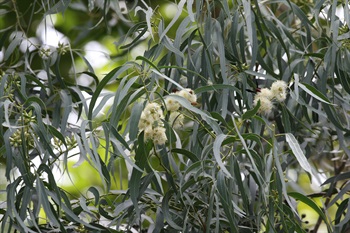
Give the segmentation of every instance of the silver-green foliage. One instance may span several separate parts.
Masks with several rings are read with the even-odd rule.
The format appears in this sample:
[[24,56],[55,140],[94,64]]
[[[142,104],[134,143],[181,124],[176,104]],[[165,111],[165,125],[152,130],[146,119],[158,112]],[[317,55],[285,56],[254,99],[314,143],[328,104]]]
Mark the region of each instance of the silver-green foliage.
[[[1,30],[0,47],[4,51],[1,63],[0,108],[1,128],[1,160],[6,164],[7,194],[6,207],[1,209],[2,229],[15,229],[26,232],[58,230],[62,232],[116,232],[137,227],[139,231],[160,232],[304,232],[295,204],[295,199],[304,202],[318,213],[330,232],[344,232],[348,226],[347,199],[344,192],[337,193],[338,184],[350,177],[346,169],[349,152],[349,69],[347,65],[349,58],[349,2],[325,1],[208,1],[179,1],[176,16],[167,24],[156,8],[142,1],[133,9],[146,21],[134,24],[124,18],[118,5],[111,1],[89,1],[85,3],[62,1],[34,2],[30,7],[44,16],[85,5],[86,15],[98,8],[101,18],[90,30],[105,28],[113,32],[107,21],[113,11],[129,28],[124,37],[135,36],[131,43],[122,45],[122,49],[129,49],[142,41],[143,35],[150,33],[147,50],[134,61],[128,61],[114,69],[99,80],[87,60],[86,72],[94,81],[91,86],[79,86],[72,77],[67,77],[67,68],[60,66],[63,49],[70,59],[84,56],[76,49],[62,46],[51,55],[41,49],[21,52],[18,47],[26,37],[17,1],[0,3],[1,14],[14,13],[17,20],[15,26]],[[59,185],[51,170],[62,162],[65,171],[70,156],[79,157],[77,165],[86,159],[97,171],[104,185],[104,190],[92,187],[80,197],[69,196]],[[335,200],[344,198],[334,219],[330,220],[327,211],[329,201],[320,209],[289,176],[289,170],[298,174],[304,172],[317,179],[322,171],[327,174],[326,191],[317,195],[327,198],[333,196]],[[160,125],[166,129],[167,142],[160,145],[144,139],[146,132],[138,130],[139,120],[144,108],[150,102],[155,102],[162,106],[165,116]],[[288,84],[289,93],[283,103],[274,103],[273,111],[266,115],[257,114],[261,103],[253,105],[254,94],[246,90],[258,90],[257,85],[269,87],[276,80],[282,80]],[[179,110],[184,117],[183,126],[176,130],[169,121],[170,113],[166,108],[166,102],[170,97],[181,105]],[[185,88],[193,90],[198,99],[192,103],[175,93]],[[90,31],[86,30],[74,39],[77,46]],[[69,116],[74,111],[80,120],[76,125],[69,121]],[[340,20],[336,14],[336,7],[344,8],[344,20]],[[41,208],[45,212],[47,220],[44,224],[38,219]],[[118,86],[113,94],[103,92],[110,85]],[[322,167],[323,161],[337,160],[332,166]],[[42,79],[37,70],[44,70],[48,78]],[[119,179],[121,188],[117,190],[111,188]],[[110,99],[113,103],[108,110],[104,108]],[[77,147],[79,154],[68,153]],[[127,179],[128,187],[123,187],[123,180]],[[103,110],[106,118],[98,117]],[[83,92],[89,94],[91,98],[84,97]],[[74,69],[74,61],[68,68]]]

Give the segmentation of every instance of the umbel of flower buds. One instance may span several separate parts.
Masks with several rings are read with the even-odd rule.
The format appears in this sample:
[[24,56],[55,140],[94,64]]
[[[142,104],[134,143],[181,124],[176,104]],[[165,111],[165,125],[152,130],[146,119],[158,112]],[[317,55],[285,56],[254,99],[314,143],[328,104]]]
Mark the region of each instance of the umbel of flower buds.
[[[188,88],[186,89],[184,89],[171,94],[171,95],[175,95],[180,96],[186,99],[192,104],[196,103],[197,99],[197,97],[193,90]],[[180,107],[180,105],[177,101],[170,98],[167,98],[165,102],[167,110],[170,111],[178,111]]]
[[[163,121],[164,121],[164,114],[162,109],[159,104],[154,102],[149,102],[145,107],[141,114],[138,126],[139,128],[139,132],[144,132],[144,140],[153,140],[154,144],[161,145],[167,141],[166,132]],[[183,126],[184,116],[180,111],[181,106],[179,102],[168,97],[165,101],[165,109],[170,112],[169,119],[169,125],[175,129],[179,129]],[[183,90],[170,94],[173,95],[177,95],[182,97],[188,100],[191,104],[195,104],[197,100],[197,97],[192,89],[183,89]]]
[[[175,129],[180,129],[183,125],[184,119],[184,115],[179,112],[179,110],[181,106],[179,102],[171,98],[167,98],[165,101],[166,110],[170,112],[169,121],[170,125]],[[171,95],[175,95],[180,96],[186,99],[192,104],[196,104],[197,99],[196,95],[192,89],[187,88],[182,90],[181,90],[171,94]]]
[[148,103],[142,112],[138,126],[139,127],[139,131],[144,131],[144,136],[145,140],[153,140],[154,144],[161,145],[165,143],[167,139],[164,126],[162,120],[164,120],[164,115],[160,105],[156,103]]
[[287,87],[288,87],[286,82],[279,80],[273,83],[270,89],[266,88],[262,88],[255,96],[254,98],[253,105],[256,106],[260,100],[260,107],[258,111],[258,113],[268,115],[271,113],[274,106],[273,104],[274,102],[272,101],[282,102],[286,99],[287,93]]

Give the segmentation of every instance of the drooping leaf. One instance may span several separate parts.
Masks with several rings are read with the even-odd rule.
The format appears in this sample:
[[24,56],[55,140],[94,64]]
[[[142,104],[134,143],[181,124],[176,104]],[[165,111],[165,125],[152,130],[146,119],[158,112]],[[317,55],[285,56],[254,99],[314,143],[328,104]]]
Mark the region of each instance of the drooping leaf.
[[332,105],[332,104],[327,97],[315,88],[312,86],[306,83],[299,83],[298,86],[310,95],[316,99],[324,103]]
[[312,176],[313,176],[313,174],[311,166],[307,160],[307,159],[294,135],[290,133],[287,133],[286,136],[286,140],[292,150],[294,155],[302,168]]
[[226,137],[226,135],[222,134],[221,134],[216,137],[216,138],[213,145],[213,153],[216,161],[218,165],[222,171],[227,177],[232,178],[232,176],[225,166],[222,160],[221,151],[222,145],[221,145],[224,140]]

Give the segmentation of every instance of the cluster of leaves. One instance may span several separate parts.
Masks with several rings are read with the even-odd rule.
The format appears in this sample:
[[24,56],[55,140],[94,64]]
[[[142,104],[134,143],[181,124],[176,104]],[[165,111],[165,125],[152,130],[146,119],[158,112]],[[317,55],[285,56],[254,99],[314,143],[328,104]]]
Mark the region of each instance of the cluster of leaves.
[[[347,165],[349,152],[349,99],[350,93],[348,61],[350,57],[348,44],[350,19],[348,2],[306,1],[202,1],[179,1],[173,18],[166,22],[157,8],[140,1],[134,9],[145,20],[134,24],[124,18],[117,1],[72,1],[67,0],[27,3],[24,7],[14,0],[0,3],[1,13],[4,17],[0,25],[11,25],[1,30],[0,47],[1,51],[0,118],[2,123],[0,130],[1,161],[6,165],[7,198],[5,207],[0,209],[3,231],[14,229],[25,232],[42,232],[56,230],[63,232],[118,232],[132,230],[154,232],[305,232],[305,216],[298,214],[294,201],[298,200],[316,212],[318,220],[311,228],[315,232],[323,223],[329,232],[344,232],[349,228],[348,199],[346,194],[349,188]],[[79,49],[99,32],[113,33],[112,17],[117,17],[119,33],[124,33],[124,39],[132,38],[130,43],[122,43],[121,49],[127,51],[148,36],[147,50],[140,56],[113,69],[100,80]],[[53,51],[29,40],[36,21],[55,13],[73,14],[69,11],[87,17],[80,33],[73,33],[70,44],[61,44]],[[86,160],[97,170],[104,188],[92,187],[79,197],[71,196],[58,184],[52,169],[58,168],[67,173],[68,159],[78,157],[77,166]],[[141,114],[147,102],[157,102],[163,107],[167,141],[163,146],[144,139],[144,134],[138,127]],[[284,102],[276,103],[272,113],[265,115],[258,114],[260,105],[253,106],[254,93],[248,92],[262,86],[269,87],[276,80],[282,80],[288,84],[289,94]],[[315,181],[325,178],[323,191],[309,196],[290,175],[305,173]],[[173,129],[165,103],[170,96],[181,105],[180,110],[185,119],[183,127]],[[85,75],[92,77],[93,83],[88,86],[77,85],[76,80],[75,62],[78,57],[87,63]],[[171,93],[186,88],[192,89],[198,98],[196,104]],[[338,7],[344,10],[344,21],[335,14]],[[323,198],[323,205],[319,206],[312,200],[315,196]],[[21,49],[24,40],[31,44],[34,49]],[[104,92],[109,85],[116,86],[116,92]],[[330,215],[328,209],[337,204],[335,216]],[[112,188],[114,183],[120,182],[118,188]],[[8,24],[15,18],[16,24]],[[122,187],[126,179],[128,187]]]

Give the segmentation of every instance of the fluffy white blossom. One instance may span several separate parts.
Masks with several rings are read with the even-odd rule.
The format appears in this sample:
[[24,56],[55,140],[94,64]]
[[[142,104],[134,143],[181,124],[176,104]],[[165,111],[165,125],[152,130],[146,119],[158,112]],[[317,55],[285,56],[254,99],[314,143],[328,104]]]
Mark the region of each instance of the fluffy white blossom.
[[152,138],[154,143],[158,145],[162,145],[166,142],[167,138],[166,136],[165,129],[164,127],[155,127],[153,130],[153,138]]
[[147,140],[153,140],[154,143],[159,145],[164,144],[167,139],[166,137],[164,125],[162,121],[164,119],[164,115],[160,105],[156,103],[148,103],[142,112],[140,118],[138,126],[139,128],[139,132],[144,131],[144,139]]
[[256,106],[260,99],[260,107],[258,111],[258,113],[269,115],[271,112],[273,108],[273,104],[271,100],[274,98],[273,94],[271,90],[267,88],[262,88],[254,97],[254,103],[253,101],[254,106]]
[[176,111],[180,108],[180,104],[178,103],[179,102],[171,98],[167,98],[165,101],[166,107],[168,111]]
[[149,121],[144,113],[142,113],[140,118],[139,123],[138,125],[139,129],[144,129],[150,127],[152,127],[152,123],[154,122]]
[[147,142],[147,140],[152,140],[153,138],[153,127],[151,126],[143,129],[144,133],[144,138]]
[[181,90],[180,91],[175,93],[176,94],[179,96],[180,96],[186,99],[190,102],[192,103],[196,103],[197,99],[197,97],[193,90],[189,88]]
[[[171,94],[169,95],[177,95],[182,97],[186,99],[190,102],[192,103],[196,103],[197,99],[197,97],[193,90],[188,88],[186,89],[184,89]],[[166,107],[168,111],[178,111],[181,106],[179,102],[173,99],[169,98],[168,97],[165,101]]]
[[163,112],[160,105],[156,103],[152,102],[154,103],[148,103],[143,111],[144,116],[141,116],[141,118],[144,117],[150,120],[151,121],[159,121],[164,118]]
[[158,126],[163,124],[162,119],[164,119],[164,115],[162,110],[159,104],[155,103],[148,103],[142,112],[140,118],[138,126],[140,130],[141,131],[147,128],[152,127],[155,125]]
[[[184,89],[171,94],[169,95],[177,95],[182,97],[188,100],[191,104],[195,104],[197,100],[197,96],[196,95],[192,89],[186,88],[188,89]],[[181,106],[179,102],[171,98],[167,98],[165,101],[166,109],[171,112],[173,111],[177,111],[179,110]]]
[[171,126],[175,129],[178,129],[182,127],[183,126],[184,116],[184,115],[178,112],[171,112],[169,118],[169,122]]
[[257,98],[258,95],[256,95],[253,103],[255,107],[258,103],[260,100],[260,106],[258,110],[258,113],[263,114],[269,115],[272,111],[273,107],[273,104],[271,100],[267,98],[263,97]]
[[272,92],[275,99],[279,102],[283,102],[286,98],[287,92],[286,93],[287,87],[287,83],[281,80],[278,80],[274,82],[271,87],[271,92]]
[[259,99],[264,98],[268,99],[269,100],[273,99],[274,95],[272,91],[269,89],[267,88],[264,88],[260,89],[260,93],[259,91],[255,96],[255,98]]
[[253,105],[256,106],[260,100],[260,107],[257,113],[269,115],[271,113],[274,106],[272,101],[275,100],[278,102],[282,102],[286,99],[287,91],[287,85],[288,84],[283,81],[279,80],[273,83],[270,89],[266,88],[262,88],[254,97],[254,100]]

